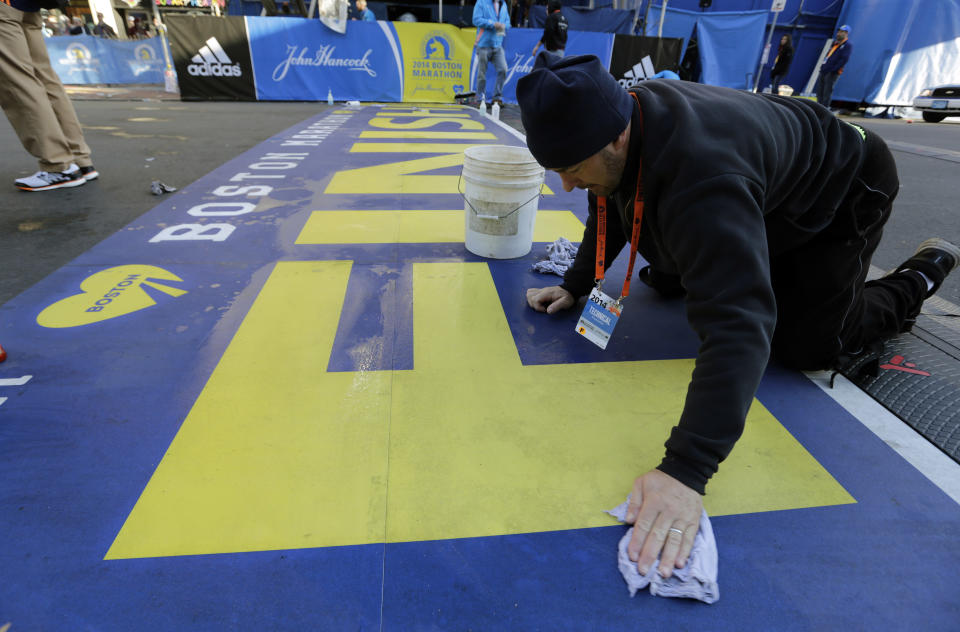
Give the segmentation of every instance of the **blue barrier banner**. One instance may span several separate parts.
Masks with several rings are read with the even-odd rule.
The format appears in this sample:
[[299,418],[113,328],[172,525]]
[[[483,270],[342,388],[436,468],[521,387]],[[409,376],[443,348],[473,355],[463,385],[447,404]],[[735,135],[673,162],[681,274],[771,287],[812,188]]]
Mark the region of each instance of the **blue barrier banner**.
[[73,36],[58,36],[45,38],[51,64],[64,84],[148,84],[164,83],[164,70],[166,66],[161,38],[127,41],[109,40],[87,35]]
[[[508,32],[503,44],[508,70],[503,92],[503,101],[516,104],[516,84],[519,79],[532,71],[534,59],[531,53],[543,34],[542,29],[512,28]],[[604,66],[609,68],[613,49],[614,34],[579,31],[569,31],[566,52],[566,56],[595,54]],[[488,104],[492,100],[496,79],[496,70],[491,62],[487,70],[485,98]],[[475,54],[471,63],[471,87],[476,88],[477,62]]]
[[403,65],[394,31],[384,22],[349,21],[346,34],[340,34],[330,29],[317,20],[307,20],[297,17],[246,17],[258,100],[325,100],[329,92],[337,101],[354,100],[397,102],[402,100]]

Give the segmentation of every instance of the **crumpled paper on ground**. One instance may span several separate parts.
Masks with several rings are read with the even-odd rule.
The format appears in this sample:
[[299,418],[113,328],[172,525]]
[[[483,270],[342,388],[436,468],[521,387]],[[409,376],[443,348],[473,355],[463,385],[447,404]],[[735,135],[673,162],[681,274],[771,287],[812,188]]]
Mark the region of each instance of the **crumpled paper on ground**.
[[[689,598],[699,600],[711,605],[719,599],[719,587],[717,582],[718,568],[718,552],[711,524],[705,510],[701,515],[698,532],[687,563],[682,569],[675,569],[670,578],[663,578],[658,571],[659,559],[650,566],[645,577],[639,573],[636,563],[630,560],[627,549],[633,533],[633,526],[628,530],[618,543],[618,567],[626,582],[632,598],[638,591],[649,586],[651,594],[656,596]],[[625,523],[630,497],[623,504],[605,512]]]
[[158,196],[170,192],[175,192],[177,188],[168,185],[158,180],[156,180],[151,183],[151,193]]
[[551,274],[555,274],[562,277],[566,271],[573,263],[578,247],[565,238],[561,237],[551,244],[547,246],[548,259],[536,262],[531,269],[537,272]]

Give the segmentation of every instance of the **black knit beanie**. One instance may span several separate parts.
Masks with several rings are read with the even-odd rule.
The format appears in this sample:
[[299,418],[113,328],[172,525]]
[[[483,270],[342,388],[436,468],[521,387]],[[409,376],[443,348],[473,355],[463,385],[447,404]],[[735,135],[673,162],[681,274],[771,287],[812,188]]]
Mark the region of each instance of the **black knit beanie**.
[[561,58],[545,51],[536,58],[533,71],[518,81],[516,92],[529,149],[538,162],[545,168],[563,168],[572,166],[588,158],[616,139],[627,126],[632,116],[634,100],[609,73],[596,56],[588,55]]

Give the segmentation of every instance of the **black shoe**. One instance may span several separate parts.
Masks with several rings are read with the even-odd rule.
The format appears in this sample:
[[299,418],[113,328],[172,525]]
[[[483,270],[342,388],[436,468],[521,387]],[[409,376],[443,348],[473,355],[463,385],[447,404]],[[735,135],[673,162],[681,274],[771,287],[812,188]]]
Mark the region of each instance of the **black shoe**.
[[895,272],[901,272],[907,270],[912,270],[923,273],[933,283],[933,287],[926,293],[926,299],[935,294],[951,271],[960,265],[960,248],[953,244],[941,238],[931,238],[921,244],[913,256],[896,268]]

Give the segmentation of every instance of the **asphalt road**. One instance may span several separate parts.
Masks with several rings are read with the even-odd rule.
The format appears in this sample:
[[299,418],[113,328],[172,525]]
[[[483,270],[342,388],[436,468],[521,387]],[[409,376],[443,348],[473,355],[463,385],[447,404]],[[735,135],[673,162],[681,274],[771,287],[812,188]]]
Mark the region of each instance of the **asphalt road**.
[[[17,295],[156,205],[159,199],[149,192],[151,180],[160,180],[179,189],[269,137],[327,108],[325,103],[219,103],[142,100],[119,101],[88,89],[75,104],[101,178],[82,187],[39,193],[21,193],[13,185],[13,179],[34,173],[37,163],[22,148],[5,118],[0,121],[0,190],[0,305]],[[893,268],[912,254],[917,244],[931,236],[940,236],[960,244],[960,213],[956,193],[960,179],[960,125],[953,121],[939,124],[860,118],[855,120],[893,143],[901,178],[901,193],[873,264],[885,269]],[[960,306],[960,270],[941,288],[940,297]],[[519,128],[519,117],[515,106],[506,107],[501,118]],[[943,155],[928,155],[938,149]]]

